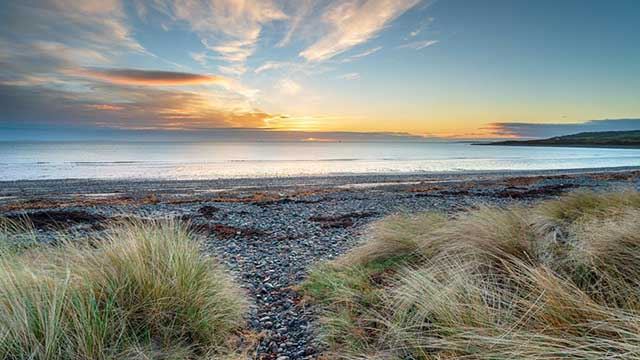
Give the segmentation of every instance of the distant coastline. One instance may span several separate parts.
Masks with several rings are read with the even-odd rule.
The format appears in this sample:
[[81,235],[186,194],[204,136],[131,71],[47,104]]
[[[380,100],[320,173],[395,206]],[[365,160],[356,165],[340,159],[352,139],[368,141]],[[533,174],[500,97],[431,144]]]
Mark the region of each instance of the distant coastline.
[[491,142],[475,143],[471,145],[514,146],[560,147],[600,148],[618,148],[633,149],[640,148],[640,130],[632,131],[589,132],[536,140],[514,140]]
[[531,143],[527,141],[499,141],[501,142],[478,143],[473,143],[470,145],[479,146],[509,146],[532,147],[556,147],[591,148],[609,148],[613,149],[617,148],[622,149],[640,149],[640,144],[636,145],[620,145],[588,144],[573,144],[569,143],[561,144]]

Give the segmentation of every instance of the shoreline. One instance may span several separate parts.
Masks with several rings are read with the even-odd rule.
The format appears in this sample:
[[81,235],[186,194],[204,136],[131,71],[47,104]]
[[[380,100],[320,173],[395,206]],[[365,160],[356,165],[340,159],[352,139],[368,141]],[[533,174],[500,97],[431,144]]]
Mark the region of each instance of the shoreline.
[[6,186],[25,184],[64,183],[73,183],[80,184],[84,183],[105,184],[105,185],[123,183],[140,184],[163,183],[204,183],[208,184],[247,183],[251,184],[270,183],[294,183],[298,182],[329,183],[341,183],[363,179],[376,179],[382,181],[391,181],[402,179],[435,178],[439,179],[447,177],[458,178],[481,177],[492,177],[559,175],[570,174],[624,172],[640,170],[640,165],[636,166],[603,167],[585,168],[555,169],[513,170],[490,170],[432,171],[385,173],[339,173],[324,175],[308,175],[275,177],[271,176],[263,177],[225,177],[206,179],[177,179],[145,178],[68,178],[0,180],[0,191]]
[[591,148],[598,149],[602,148],[617,149],[640,149],[640,145],[601,145],[595,144],[591,145],[571,144],[545,144],[509,143],[508,144],[502,143],[472,143],[469,145],[478,146],[486,146],[519,147],[533,147],[570,148]]

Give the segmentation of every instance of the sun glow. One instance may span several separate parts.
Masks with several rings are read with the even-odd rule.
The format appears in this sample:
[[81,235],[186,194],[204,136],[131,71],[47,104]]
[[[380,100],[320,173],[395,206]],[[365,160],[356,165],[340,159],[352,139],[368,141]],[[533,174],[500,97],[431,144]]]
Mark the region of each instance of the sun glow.
[[305,139],[303,139],[303,141],[308,142],[335,142],[337,141],[333,139],[321,138],[309,137]]

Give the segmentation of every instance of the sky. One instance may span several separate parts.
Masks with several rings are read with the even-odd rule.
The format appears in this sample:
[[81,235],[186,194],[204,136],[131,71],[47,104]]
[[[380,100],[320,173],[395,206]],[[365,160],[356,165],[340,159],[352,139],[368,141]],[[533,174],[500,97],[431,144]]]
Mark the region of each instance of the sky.
[[204,0],[84,0],[10,0],[0,3],[0,140],[59,137],[79,139],[95,136],[117,137],[178,134],[185,137],[307,140],[529,138],[588,131],[640,129],[640,2],[635,0],[473,0]]

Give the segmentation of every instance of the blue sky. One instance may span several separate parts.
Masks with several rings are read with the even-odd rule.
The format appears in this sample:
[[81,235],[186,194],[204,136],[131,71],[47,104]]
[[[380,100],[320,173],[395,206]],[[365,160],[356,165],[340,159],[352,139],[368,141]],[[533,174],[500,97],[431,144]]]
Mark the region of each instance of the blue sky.
[[640,58],[640,2],[631,0],[602,1],[446,0],[281,0],[247,1],[243,0],[177,1],[66,0],[10,1],[0,4],[0,107],[0,129],[11,130],[12,137],[44,129],[64,131],[104,130],[105,135],[131,131],[180,131],[210,133],[227,128],[245,129],[252,134],[277,131],[336,134],[376,132],[454,138],[546,136],[592,129],[610,130],[640,128]]

